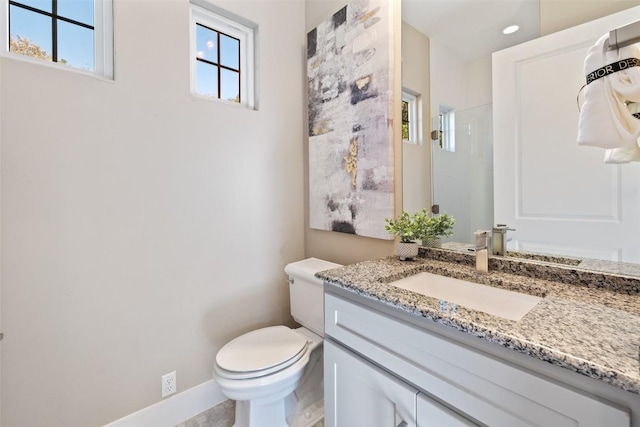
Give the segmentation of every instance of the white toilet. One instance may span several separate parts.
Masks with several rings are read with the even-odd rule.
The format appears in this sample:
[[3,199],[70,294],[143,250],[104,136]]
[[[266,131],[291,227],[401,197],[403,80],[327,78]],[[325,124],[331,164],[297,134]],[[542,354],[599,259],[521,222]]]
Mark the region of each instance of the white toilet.
[[273,326],[249,332],[227,343],[217,354],[214,369],[214,377],[224,395],[236,401],[236,414],[235,427],[311,427],[323,417],[323,397],[322,342],[324,334],[323,282],[313,276],[316,272],[342,266],[314,258],[309,259],[289,264],[284,268],[289,277],[291,313],[294,319],[304,327],[293,329],[286,326]]

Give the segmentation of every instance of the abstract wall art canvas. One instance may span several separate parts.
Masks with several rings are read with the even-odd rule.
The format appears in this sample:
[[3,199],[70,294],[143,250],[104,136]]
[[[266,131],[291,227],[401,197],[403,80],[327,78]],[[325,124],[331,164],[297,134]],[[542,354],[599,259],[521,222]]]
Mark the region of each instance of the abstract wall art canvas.
[[384,219],[394,215],[393,118],[392,74],[393,69],[390,1],[359,0],[351,2],[308,34],[307,56],[309,106],[309,170],[310,226],[315,229],[328,230],[384,239],[392,238],[384,228]]

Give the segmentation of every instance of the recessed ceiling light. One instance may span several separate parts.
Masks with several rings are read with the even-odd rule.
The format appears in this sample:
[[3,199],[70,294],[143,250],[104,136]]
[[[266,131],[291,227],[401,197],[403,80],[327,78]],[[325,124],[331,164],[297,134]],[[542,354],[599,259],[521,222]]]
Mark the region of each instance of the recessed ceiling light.
[[511,25],[503,29],[503,34],[510,34],[514,33],[519,30],[519,26],[517,25]]

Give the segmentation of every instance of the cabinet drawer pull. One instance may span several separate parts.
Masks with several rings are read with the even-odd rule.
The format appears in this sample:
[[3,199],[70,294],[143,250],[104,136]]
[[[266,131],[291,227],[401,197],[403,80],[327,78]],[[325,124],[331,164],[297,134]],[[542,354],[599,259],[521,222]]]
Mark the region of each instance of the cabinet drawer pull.
[[409,425],[404,421],[403,421],[396,427],[406,427]]

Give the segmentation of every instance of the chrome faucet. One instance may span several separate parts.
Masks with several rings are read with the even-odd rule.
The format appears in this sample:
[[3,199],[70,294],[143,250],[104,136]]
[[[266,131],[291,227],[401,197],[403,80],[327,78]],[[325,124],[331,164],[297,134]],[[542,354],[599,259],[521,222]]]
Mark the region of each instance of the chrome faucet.
[[476,242],[475,246],[476,260],[476,271],[484,273],[488,273],[489,269],[489,250],[491,238],[490,232],[486,230],[479,230],[474,233]]
[[492,254],[502,256],[506,254],[506,237],[507,231],[515,231],[515,229],[508,228],[507,224],[498,224],[492,228]]

